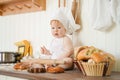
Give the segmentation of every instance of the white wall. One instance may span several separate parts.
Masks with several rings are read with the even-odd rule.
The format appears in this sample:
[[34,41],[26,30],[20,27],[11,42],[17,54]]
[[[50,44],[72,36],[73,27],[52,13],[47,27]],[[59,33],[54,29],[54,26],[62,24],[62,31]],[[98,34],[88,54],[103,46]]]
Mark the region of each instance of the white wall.
[[[52,38],[50,32],[49,18],[49,14],[55,9],[57,8],[57,2],[59,0],[47,0],[47,9],[46,11],[29,13],[24,14],[20,14],[7,16],[0,17],[0,51],[15,51],[17,50],[15,45],[13,44],[17,41],[19,41],[25,39],[30,40],[34,48],[34,53],[36,57],[39,53],[40,44],[41,45],[43,44],[47,46],[50,42]],[[91,27],[89,25],[89,10],[88,12],[89,6],[89,0],[83,0],[82,3],[81,19],[82,23],[82,27],[80,31],[75,35],[78,37],[74,37],[78,39],[77,41],[77,45],[88,45],[97,47],[108,52],[112,54],[116,57],[116,61],[117,61],[115,66],[114,71],[120,71],[120,65],[118,64],[120,61],[120,57],[119,59],[120,53],[120,34],[120,26],[118,25],[115,26],[114,24],[113,28],[110,31],[106,32],[102,32],[95,30]],[[71,4],[71,0],[67,0],[69,4],[70,2]]]
[[[49,17],[50,17],[49,13],[50,13],[56,8],[58,8],[53,6],[57,6],[56,3],[56,1],[52,0],[48,0],[47,3],[47,10],[45,11],[29,13],[13,15],[4,16],[0,17],[0,51],[16,51],[17,49],[17,48],[14,44],[15,42],[20,41],[25,39],[31,41],[32,45],[34,49],[34,54],[37,54],[40,50],[40,45],[45,45],[47,46],[49,42],[50,44],[51,37],[49,21]],[[53,8],[51,8],[52,6]]]
[[[15,42],[24,40],[25,39],[30,41],[33,47],[34,53],[35,56],[39,56],[36,54],[39,54],[41,44],[42,45],[44,45],[48,47],[50,42],[52,38],[51,34],[49,21],[50,17],[50,16],[54,10],[56,10],[58,7],[58,0],[47,0],[46,3],[46,7],[47,5],[46,11],[36,12],[22,14],[10,15],[4,16],[0,16],[0,51],[16,51],[17,49],[17,48],[14,44]],[[61,3],[62,4],[63,0]],[[68,6],[67,4],[66,6]]]

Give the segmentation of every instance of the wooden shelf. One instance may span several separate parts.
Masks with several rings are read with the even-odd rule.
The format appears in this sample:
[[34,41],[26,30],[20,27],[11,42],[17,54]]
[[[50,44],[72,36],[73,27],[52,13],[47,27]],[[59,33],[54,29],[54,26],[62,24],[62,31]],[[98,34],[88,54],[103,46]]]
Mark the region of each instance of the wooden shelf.
[[31,12],[40,11],[46,10],[46,0],[0,0],[0,14],[1,16],[14,14],[25,13]]

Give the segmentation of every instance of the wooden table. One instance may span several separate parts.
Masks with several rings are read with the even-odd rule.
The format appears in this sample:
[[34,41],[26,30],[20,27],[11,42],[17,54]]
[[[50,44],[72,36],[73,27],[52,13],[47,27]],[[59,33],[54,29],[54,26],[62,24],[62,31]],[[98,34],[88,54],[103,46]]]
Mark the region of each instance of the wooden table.
[[75,68],[74,70],[69,71],[65,71],[65,73],[54,74],[50,73],[30,73],[24,70],[23,71],[9,70],[1,70],[0,68],[0,75],[4,75],[14,77],[22,78],[32,80],[120,80],[120,73],[118,72],[112,72],[111,76],[103,77],[93,77],[83,76],[83,75],[79,70]]

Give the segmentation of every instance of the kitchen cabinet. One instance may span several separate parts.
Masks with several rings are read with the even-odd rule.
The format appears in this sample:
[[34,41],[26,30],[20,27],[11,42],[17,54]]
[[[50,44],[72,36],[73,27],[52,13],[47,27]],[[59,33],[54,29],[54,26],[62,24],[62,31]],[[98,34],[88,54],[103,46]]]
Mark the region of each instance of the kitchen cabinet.
[[24,13],[33,12],[46,10],[46,0],[0,0],[0,14],[1,16],[15,14]]

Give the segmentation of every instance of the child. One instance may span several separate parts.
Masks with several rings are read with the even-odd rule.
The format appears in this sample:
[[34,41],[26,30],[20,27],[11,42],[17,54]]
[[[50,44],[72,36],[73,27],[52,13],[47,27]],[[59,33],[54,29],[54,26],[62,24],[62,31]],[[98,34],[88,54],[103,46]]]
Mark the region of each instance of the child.
[[[65,60],[66,62],[66,64],[62,65],[63,64],[56,65],[63,68],[66,70],[69,69],[73,69],[73,58],[72,60],[73,52],[74,52],[73,49],[73,44],[71,40],[71,39],[65,34],[69,32],[68,28],[66,28],[70,25],[68,25],[69,23],[66,17],[62,12],[63,11],[58,11],[52,18],[50,22],[51,28],[51,32],[54,38],[51,43],[50,45],[50,49],[48,50],[45,46],[41,47],[41,53],[45,55],[49,56],[50,59]],[[42,56],[41,57],[42,59]]]
[[71,34],[80,28],[80,26],[76,24],[75,23],[74,19],[71,13],[70,12],[69,18],[71,19],[70,21],[66,15],[65,17],[64,11],[63,13],[62,9],[59,9],[55,14],[50,21],[51,28],[51,32],[54,38],[51,43],[50,45],[50,49],[49,50],[44,46],[40,48],[41,50],[40,59],[27,60],[24,62],[29,62],[30,64],[35,63],[42,63],[40,62],[42,58],[43,59],[53,59],[53,61],[56,60],[64,61],[66,63],[64,64],[54,64],[50,65],[52,64],[46,66],[45,64],[46,69],[50,68],[49,69],[51,68],[49,67],[55,67],[51,69],[54,71],[54,69],[58,69],[58,67],[65,70],[70,70],[74,68],[73,61],[73,52],[74,54],[73,44],[71,40],[67,35],[67,34]]

